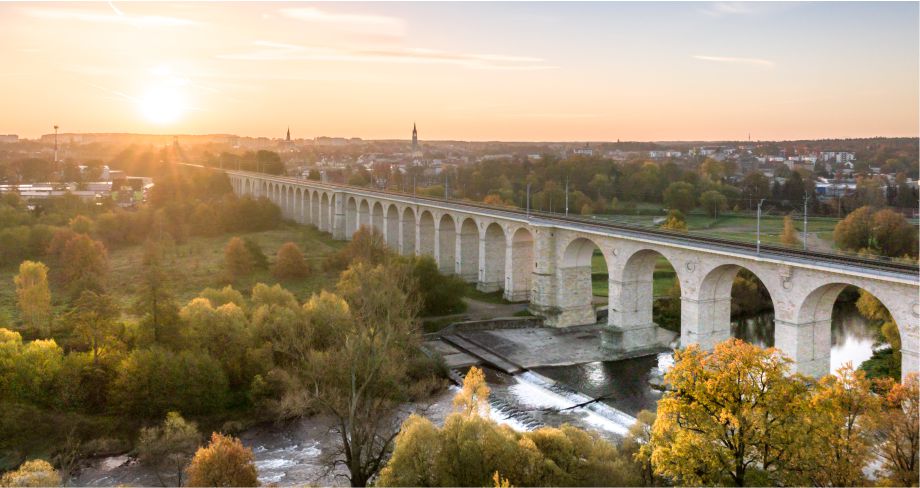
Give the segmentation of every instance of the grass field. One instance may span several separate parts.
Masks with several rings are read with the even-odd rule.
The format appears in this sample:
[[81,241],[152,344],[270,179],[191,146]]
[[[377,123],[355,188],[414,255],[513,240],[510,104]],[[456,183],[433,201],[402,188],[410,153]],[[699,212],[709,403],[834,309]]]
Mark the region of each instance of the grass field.
[[[223,286],[223,249],[234,233],[211,238],[195,237],[180,245],[176,245],[166,253],[164,267],[170,278],[170,287],[179,304],[184,304],[196,296],[203,288]],[[304,279],[281,281],[282,285],[302,301],[315,292],[333,287],[338,279],[338,271],[323,271],[323,260],[331,253],[343,246],[344,242],[334,241],[329,234],[320,232],[311,226],[284,225],[274,230],[239,235],[256,240],[271,263],[278,248],[285,242],[292,241],[300,247],[312,269],[310,276]],[[110,250],[109,255],[110,264],[109,289],[125,310],[129,310],[141,283],[143,246],[131,246]],[[14,323],[18,322],[15,291],[13,279],[18,267],[11,267],[0,270],[0,313],[8,317],[0,317],[0,325],[4,320]],[[247,296],[256,283],[274,284],[278,282],[268,270],[258,270],[251,276],[233,285]],[[56,309],[55,316],[63,312],[68,297],[52,287],[52,299]]]
[[[660,296],[665,295],[673,284],[676,277],[676,273],[670,263],[664,257],[660,257],[656,263],[655,269],[653,275],[653,292],[654,296]],[[603,257],[596,249],[592,259],[592,288],[594,296],[607,297],[609,292],[608,275],[606,263]]]

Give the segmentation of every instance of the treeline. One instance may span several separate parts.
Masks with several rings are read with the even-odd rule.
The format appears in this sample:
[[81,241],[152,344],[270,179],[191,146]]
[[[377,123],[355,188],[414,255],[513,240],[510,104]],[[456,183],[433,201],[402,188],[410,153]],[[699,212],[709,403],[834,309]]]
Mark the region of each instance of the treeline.
[[[756,170],[739,179],[735,178],[737,163],[703,158],[687,163],[649,161],[641,158],[623,162],[596,157],[573,157],[561,160],[546,154],[540,160],[490,161],[461,166],[433,181],[424,180],[418,175],[375,169],[373,173],[359,168],[343,176],[351,184],[369,184],[373,181],[386,181],[390,188],[412,191],[414,185],[427,187],[418,191],[435,196],[445,196],[445,184],[449,187],[450,197],[517,206],[525,206],[529,185],[531,209],[562,212],[566,203],[566,181],[569,189],[568,204],[570,213],[636,213],[637,203],[653,203],[684,212],[699,207],[713,215],[726,210],[753,210],[760,199],[767,199],[772,206],[789,211],[801,208],[805,194],[815,196],[815,174],[804,170],[793,171],[783,166],[777,172],[783,183],[774,183]],[[865,205],[916,208],[918,200],[917,190],[906,183],[907,171],[902,171],[894,184],[870,175],[858,176],[857,191],[838,202],[822,203],[812,198],[808,212],[813,215],[837,215]]]
[[281,221],[280,210],[267,199],[238,198],[232,193],[226,176],[220,173],[190,172],[185,174],[159,179],[149,194],[149,204],[138,210],[123,210],[111,204],[97,206],[71,195],[46,199],[35,203],[33,208],[16,194],[0,195],[0,266],[14,265],[26,259],[42,260],[55,253],[54,243],[70,241],[76,234],[83,234],[100,241],[109,247],[141,244],[149,239],[162,240],[167,238],[180,244],[190,236],[213,236],[228,232],[250,232],[275,228]]

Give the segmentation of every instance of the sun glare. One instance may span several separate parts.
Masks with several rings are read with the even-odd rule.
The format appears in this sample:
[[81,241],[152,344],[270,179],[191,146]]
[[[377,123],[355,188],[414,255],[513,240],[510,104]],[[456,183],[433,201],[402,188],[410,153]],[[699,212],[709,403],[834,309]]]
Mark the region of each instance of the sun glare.
[[150,87],[138,102],[139,109],[142,115],[149,121],[156,124],[166,124],[173,123],[179,120],[186,111],[183,95],[176,86],[164,85]]

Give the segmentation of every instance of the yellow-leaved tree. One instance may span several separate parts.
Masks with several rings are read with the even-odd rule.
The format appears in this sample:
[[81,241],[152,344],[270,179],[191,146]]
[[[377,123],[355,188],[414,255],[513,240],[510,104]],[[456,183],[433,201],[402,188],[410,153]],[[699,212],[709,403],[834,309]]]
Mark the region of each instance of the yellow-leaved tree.
[[212,433],[210,444],[197,450],[187,470],[187,486],[196,487],[246,487],[259,486],[252,450],[243,446],[239,439],[217,433]]
[[802,434],[799,419],[805,407],[805,382],[788,374],[790,360],[773,348],[765,349],[734,339],[716,345],[712,353],[703,352],[696,344],[675,353],[675,364],[665,377],[671,389],[660,399],[651,438],[652,450],[651,459],[656,475],[662,476],[677,484],[701,485],[726,484],[741,486],[757,483],[774,484],[785,476],[784,467],[790,460],[790,444]]
[[48,283],[48,269],[42,262],[22,261],[19,267],[19,273],[13,278],[16,288],[17,302],[24,325],[37,329],[43,337],[50,337],[50,331],[51,292]]

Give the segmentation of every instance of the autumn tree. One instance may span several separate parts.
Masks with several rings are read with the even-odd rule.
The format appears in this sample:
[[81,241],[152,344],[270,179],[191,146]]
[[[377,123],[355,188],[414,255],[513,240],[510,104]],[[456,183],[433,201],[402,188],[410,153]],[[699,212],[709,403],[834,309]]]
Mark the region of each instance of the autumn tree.
[[43,460],[37,459],[24,462],[18,469],[4,474],[0,479],[0,487],[43,487],[60,486],[62,481],[59,473],[55,470],[51,464]]
[[50,326],[51,296],[47,278],[48,269],[42,262],[23,261],[19,267],[19,273],[13,278],[16,288],[17,302],[23,321],[27,326],[38,329],[44,337],[50,337]]
[[661,226],[660,228],[675,231],[687,231],[688,229],[684,214],[679,210],[674,209],[669,211],[667,218]]
[[853,211],[837,224],[834,230],[834,240],[837,246],[843,249],[855,251],[867,251],[874,254],[879,254],[892,257],[900,257],[906,255],[917,256],[917,233],[916,228],[908,223],[904,216],[890,209],[875,210],[871,207],[865,206]]
[[794,453],[787,468],[791,473],[787,481],[814,486],[863,486],[866,482],[865,469],[875,456],[872,421],[878,414],[881,403],[871,389],[871,383],[862,371],[854,370],[852,364],[848,363],[837,371],[837,375],[827,375],[820,379],[815,388],[810,394],[809,402],[800,421],[812,425],[807,442],[796,443],[793,447]]
[[470,368],[465,377],[461,391],[457,394],[453,400],[454,409],[464,415],[488,415],[489,411],[488,398],[490,390],[486,382],[483,370],[474,366]]
[[880,474],[883,481],[891,486],[917,486],[920,481],[920,412],[920,382],[918,382],[918,374],[914,372],[907,375],[902,383],[891,385],[884,399],[884,404],[877,423],[878,431],[878,446],[882,463]]
[[256,240],[250,237],[243,238],[243,241],[252,259],[254,269],[268,269],[268,259],[261,247]]
[[303,278],[309,274],[309,266],[305,260],[303,254],[297,245],[292,242],[287,242],[280,247],[277,253],[276,259],[272,269],[273,275],[279,280],[284,279]]
[[801,244],[798,234],[791,216],[786,214],[783,221],[783,231],[781,237],[782,244],[789,246],[797,246]]
[[169,412],[161,425],[141,429],[138,445],[139,462],[152,468],[160,482],[164,486],[182,486],[184,472],[200,444],[201,436],[195,423],[186,421],[176,412]]
[[457,410],[448,416],[441,429],[422,416],[412,415],[404,422],[397,437],[393,454],[377,481],[377,486],[490,486],[494,483],[500,486],[618,486],[639,484],[640,479],[630,467],[632,463],[611,444],[594,433],[566,425],[556,428],[542,428],[532,432],[518,432],[489,418],[482,407],[489,399],[481,372],[473,368],[464,380],[464,388],[453,400]]
[[198,487],[248,487],[259,486],[252,450],[243,446],[239,439],[227,436],[214,432],[208,446],[199,448],[192,459],[187,470],[187,486]]
[[772,483],[762,479],[755,481],[755,477],[781,478],[783,468],[789,461],[789,443],[802,435],[798,421],[802,411],[804,384],[795,378],[787,376],[790,360],[772,348],[765,350],[736,339],[717,344],[713,353],[702,352],[695,344],[675,353],[675,364],[665,377],[671,389],[659,400],[657,416],[652,432],[653,451],[651,457],[657,475],[663,476],[679,484],[730,484],[740,487],[753,482]]
[[243,277],[248,276],[253,272],[254,265],[252,255],[241,238],[235,237],[229,241],[224,250],[224,267],[229,281],[235,281]]

